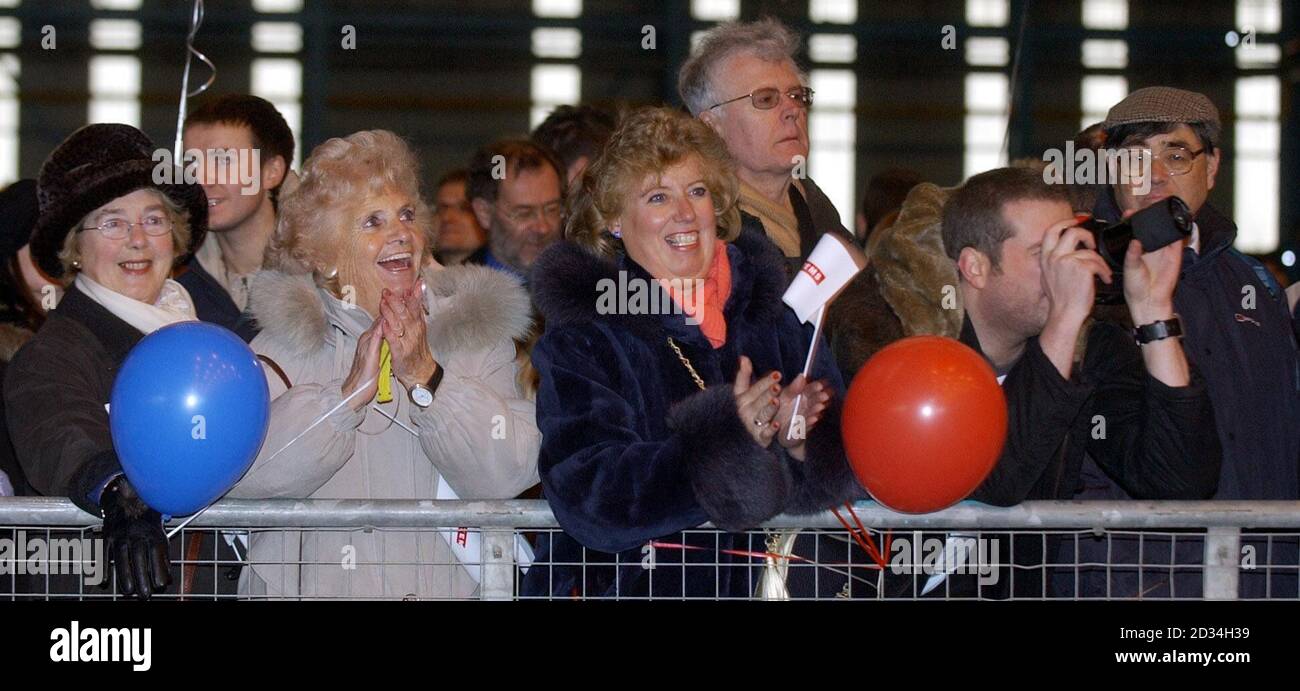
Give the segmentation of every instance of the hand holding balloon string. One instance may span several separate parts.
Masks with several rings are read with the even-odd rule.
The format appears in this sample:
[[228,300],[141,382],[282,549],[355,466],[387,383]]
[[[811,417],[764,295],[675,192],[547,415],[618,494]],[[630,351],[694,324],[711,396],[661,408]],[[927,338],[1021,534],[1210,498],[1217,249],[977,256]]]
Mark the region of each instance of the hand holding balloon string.
[[[362,399],[369,403],[370,397],[373,397],[376,390],[377,374],[363,382],[356,384],[355,388],[340,401],[315,420],[302,431],[283,446],[266,458],[266,462],[272,461],[288,449],[313,430],[323,422],[325,422],[332,414],[336,413],[356,397],[369,391],[369,397]],[[189,517],[179,525],[168,531],[168,539],[172,539],[174,535],[183,529],[202,514],[209,507],[203,507]],[[343,391],[347,390],[345,383]]]

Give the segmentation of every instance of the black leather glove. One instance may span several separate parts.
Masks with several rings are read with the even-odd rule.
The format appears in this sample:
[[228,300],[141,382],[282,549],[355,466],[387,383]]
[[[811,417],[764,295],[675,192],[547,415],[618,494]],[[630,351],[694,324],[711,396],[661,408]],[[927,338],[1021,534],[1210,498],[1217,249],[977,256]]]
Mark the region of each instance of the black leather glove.
[[134,595],[145,601],[155,592],[160,592],[171,583],[170,565],[167,539],[163,532],[161,515],[143,502],[124,476],[108,484],[101,497],[100,505],[103,515],[104,536],[108,540],[107,551],[115,566],[119,588],[124,595]]

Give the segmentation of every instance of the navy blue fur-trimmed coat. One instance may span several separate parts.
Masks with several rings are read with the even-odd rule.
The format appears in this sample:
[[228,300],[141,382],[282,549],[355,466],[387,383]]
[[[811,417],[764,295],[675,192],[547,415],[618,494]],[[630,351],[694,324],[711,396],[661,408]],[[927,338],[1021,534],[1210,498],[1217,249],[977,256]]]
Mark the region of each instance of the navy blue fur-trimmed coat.
[[[539,542],[537,560],[524,579],[525,596],[641,597],[645,596],[748,597],[754,593],[764,560],[725,550],[764,551],[764,539],[735,533],[680,533],[709,521],[728,532],[751,528],[780,513],[812,513],[864,496],[845,458],[838,421],[845,388],[826,345],[822,341],[811,378],[827,380],[834,392],[831,403],[808,437],[806,462],[794,461],[777,442],[761,448],[747,431],[734,402],[732,386],[742,353],[752,360],[756,377],[779,369],[784,385],[801,373],[812,334],[780,300],[787,282],[781,252],[768,240],[748,230],[727,246],[733,286],[725,307],[727,342],[717,350],[682,314],[600,314],[597,301],[602,278],[619,284],[619,270],[658,286],[644,270],[626,257],[617,262],[599,258],[573,243],[562,242],[548,249],[532,266],[533,299],[547,326],[531,357],[540,374],[536,419],[543,436],[538,466],[546,497],[565,533]],[[701,390],[666,341],[672,337],[708,387]],[[686,547],[646,548],[650,541]],[[583,571],[570,563],[596,564]]]

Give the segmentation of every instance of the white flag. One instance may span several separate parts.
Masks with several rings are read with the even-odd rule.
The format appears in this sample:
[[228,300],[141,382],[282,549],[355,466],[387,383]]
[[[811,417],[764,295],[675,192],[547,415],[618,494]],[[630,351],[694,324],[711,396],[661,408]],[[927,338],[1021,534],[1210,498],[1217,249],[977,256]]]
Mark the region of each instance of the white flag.
[[807,323],[818,311],[832,300],[867,263],[863,252],[834,233],[829,232],[824,234],[784,294],[783,302],[792,308],[801,321]]
[[[783,302],[793,309],[802,323],[814,322],[814,330],[802,373],[805,378],[810,377],[821,333],[826,305],[866,266],[866,258],[863,252],[834,233],[828,232],[823,235],[808,258],[783,295]],[[786,432],[786,439],[793,439],[797,429],[801,429],[800,425],[790,424]],[[802,392],[795,398],[794,409],[799,412],[802,398]]]

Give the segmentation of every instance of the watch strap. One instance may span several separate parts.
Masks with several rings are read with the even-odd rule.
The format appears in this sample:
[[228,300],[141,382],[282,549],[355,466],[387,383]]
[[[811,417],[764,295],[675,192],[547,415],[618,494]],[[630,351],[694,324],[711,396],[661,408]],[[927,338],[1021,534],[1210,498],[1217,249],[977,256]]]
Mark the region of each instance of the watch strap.
[[1133,332],[1134,338],[1139,345],[1146,344],[1172,337],[1180,337],[1184,335],[1180,318],[1176,314],[1173,318],[1154,322],[1137,327]]

